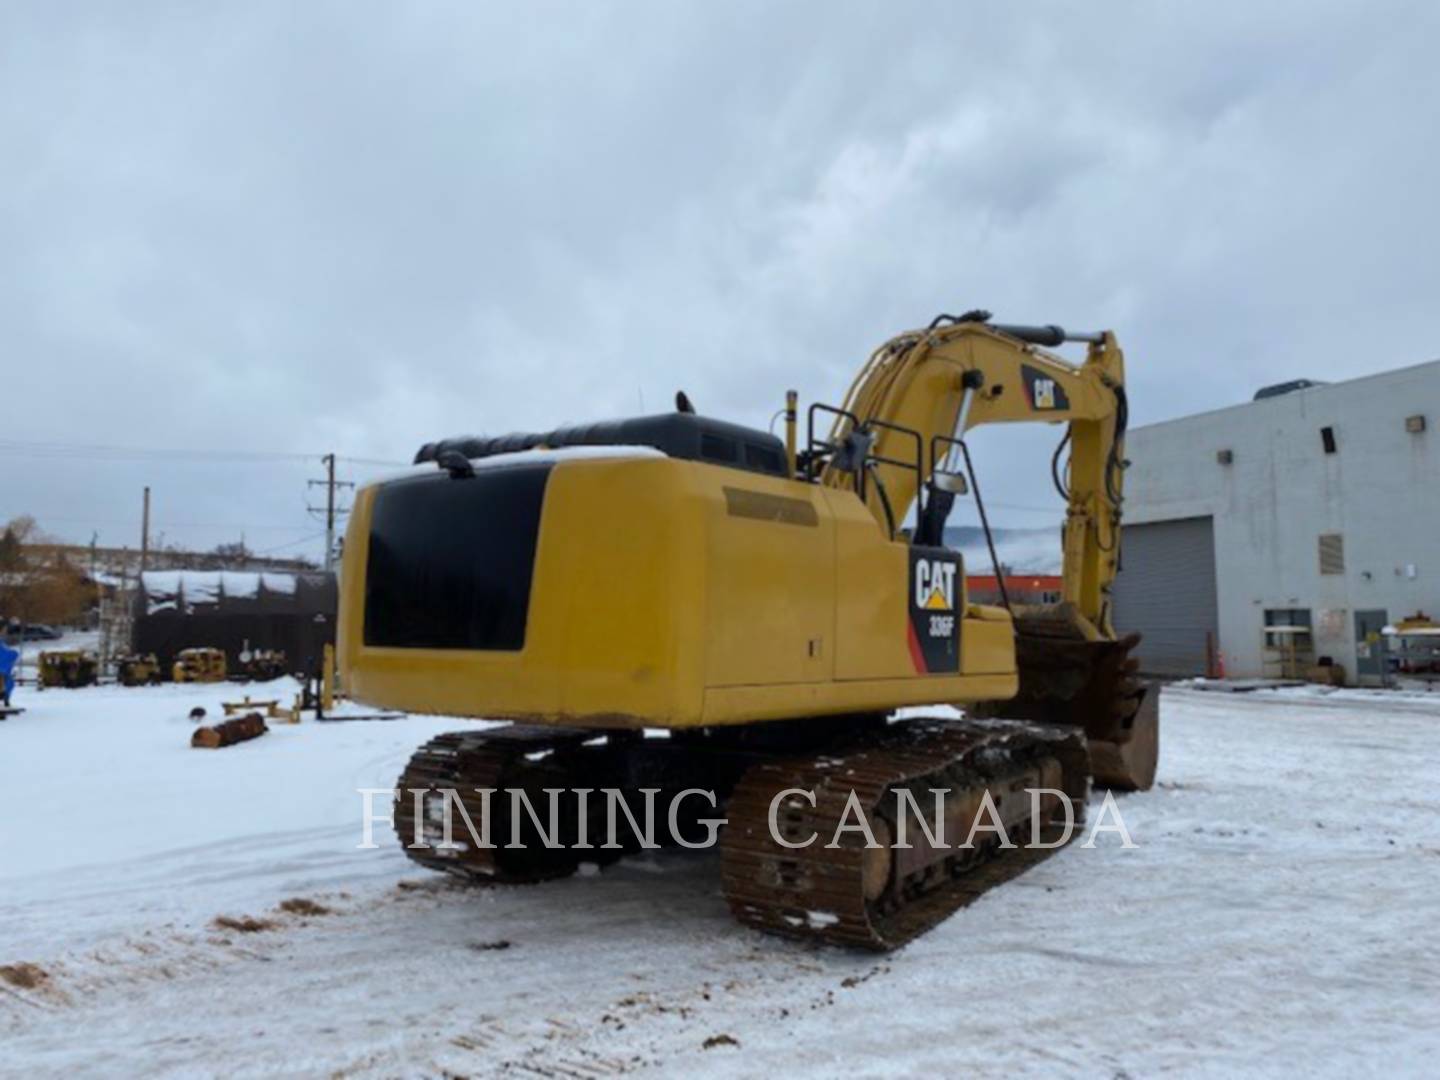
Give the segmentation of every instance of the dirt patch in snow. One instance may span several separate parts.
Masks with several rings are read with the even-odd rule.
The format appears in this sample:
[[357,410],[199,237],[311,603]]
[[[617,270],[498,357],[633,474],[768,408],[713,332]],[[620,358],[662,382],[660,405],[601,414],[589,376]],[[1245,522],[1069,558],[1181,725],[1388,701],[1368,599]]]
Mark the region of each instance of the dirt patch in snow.
[[277,923],[272,920],[244,916],[239,918],[221,915],[215,918],[211,923],[215,928],[234,931],[240,933],[256,933],[276,929]]
[[320,916],[334,914],[334,909],[309,899],[300,897],[295,897],[284,900],[278,905],[278,909],[286,913],[305,916]]
[[0,965],[0,980],[18,989],[30,990],[42,987],[51,979],[48,972],[36,965],[24,961],[9,965]]

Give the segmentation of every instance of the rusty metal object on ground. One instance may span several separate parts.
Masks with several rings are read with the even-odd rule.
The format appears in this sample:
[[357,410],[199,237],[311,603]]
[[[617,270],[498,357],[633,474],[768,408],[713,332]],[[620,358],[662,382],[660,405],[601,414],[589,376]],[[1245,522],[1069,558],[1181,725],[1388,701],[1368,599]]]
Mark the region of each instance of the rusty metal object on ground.
[[259,713],[252,713],[245,716],[232,719],[210,726],[203,726],[196,729],[192,736],[191,744],[192,748],[219,748],[250,740],[265,734],[269,730]]

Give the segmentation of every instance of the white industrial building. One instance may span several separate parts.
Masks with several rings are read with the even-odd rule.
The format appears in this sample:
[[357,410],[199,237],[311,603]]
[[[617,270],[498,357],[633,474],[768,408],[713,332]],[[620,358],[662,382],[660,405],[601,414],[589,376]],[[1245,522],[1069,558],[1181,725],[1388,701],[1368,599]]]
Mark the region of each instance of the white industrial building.
[[1115,625],[1146,635],[1139,651],[1144,669],[1157,674],[1220,674],[1236,678],[1290,675],[1329,661],[1343,667],[1345,683],[1376,684],[1424,659],[1425,639],[1388,637],[1383,631],[1418,613],[1440,618],[1440,374],[1439,361],[1339,383],[1307,386],[1241,405],[1134,429],[1127,438],[1122,569],[1115,586]]

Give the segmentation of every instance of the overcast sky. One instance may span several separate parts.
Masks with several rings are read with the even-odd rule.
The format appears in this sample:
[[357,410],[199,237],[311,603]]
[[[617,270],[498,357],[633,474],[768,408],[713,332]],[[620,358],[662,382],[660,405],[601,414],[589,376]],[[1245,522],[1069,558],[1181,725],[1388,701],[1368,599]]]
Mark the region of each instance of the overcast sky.
[[[1005,320],[1116,328],[1127,351],[1134,424],[1247,400],[1258,385],[1300,376],[1339,379],[1440,357],[1440,64],[1440,6],[1429,3],[854,3],[60,4],[11,2],[0,13],[0,518],[30,511],[48,531],[85,542],[136,543],[142,484],[155,487],[155,531],[206,547],[243,533],[252,547],[318,553],[304,487],[319,461],[226,459],[94,449],[236,451],[408,461],[419,443],[448,434],[529,429],[666,408],[680,386],[708,413],[764,427],[787,389],[836,403],[870,347],[938,312],[985,306]],[[1007,525],[1058,521],[1046,470],[1053,431],[979,442],[981,478]]]

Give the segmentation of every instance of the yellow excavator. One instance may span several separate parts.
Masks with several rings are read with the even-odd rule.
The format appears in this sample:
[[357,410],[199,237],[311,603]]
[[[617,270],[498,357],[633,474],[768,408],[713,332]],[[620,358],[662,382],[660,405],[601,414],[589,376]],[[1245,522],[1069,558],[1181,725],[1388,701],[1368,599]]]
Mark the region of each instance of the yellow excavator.
[[[682,392],[674,413],[526,434],[448,439],[421,447],[412,470],[359,491],[346,538],[337,656],[346,691],[359,701],[408,711],[511,722],[438,736],[416,753],[397,783],[393,819],[405,852],[420,865],[490,882],[547,880],[621,855],[627,845],[589,843],[588,825],[622,798],[643,847],[655,844],[631,808],[643,803],[679,838],[719,835],[723,889],[732,912],[745,924],[783,934],[878,950],[902,945],[981,893],[1053,853],[1041,844],[1007,845],[991,831],[969,846],[932,839],[924,824],[972,837],[982,813],[1039,838],[1062,836],[1061,792],[1081,815],[1092,782],[1130,791],[1152,785],[1158,751],[1158,692],[1136,678],[1135,637],[1113,629],[1109,591],[1118,567],[1126,416],[1123,355],[1113,334],[996,324],[978,310],[893,337],[870,356],[840,407],[809,406],[803,447],[795,393],[786,396],[785,438],[697,415]],[[1063,601],[1043,608],[969,603],[961,553],[945,544],[945,520],[957,499],[973,498],[988,540],[991,534],[965,433],[996,421],[1066,424],[1051,470],[1065,500]],[[1078,366],[1048,350],[1075,340],[1088,346]],[[462,811],[468,833],[443,833]]]

